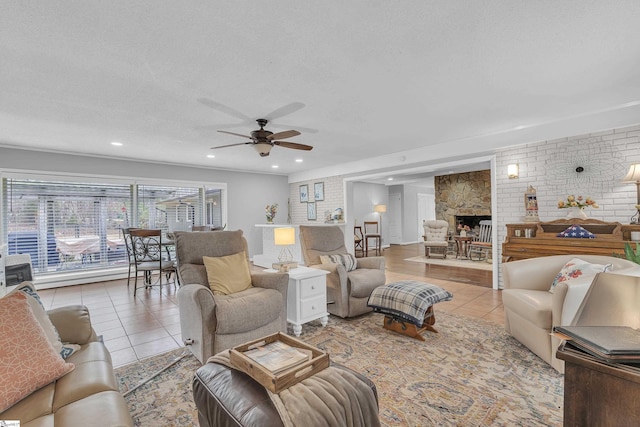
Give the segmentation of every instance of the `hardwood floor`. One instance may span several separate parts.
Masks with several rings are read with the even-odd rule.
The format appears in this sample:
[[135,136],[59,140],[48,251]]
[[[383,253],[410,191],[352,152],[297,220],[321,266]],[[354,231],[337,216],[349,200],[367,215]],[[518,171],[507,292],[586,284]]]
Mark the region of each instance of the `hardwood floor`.
[[[127,288],[125,279],[114,281],[93,283],[38,291],[47,309],[73,304],[83,304],[89,307],[93,326],[98,334],[102,335],[116,367],[182,346],[176,291],[173,285],[149,290],[140,289],[134,298],[132,288]],[[422,247],[416,244],[403,246],[394,245],[384,250],[387,268],[387,283],[399,280],[413,280],[430,282],[446,289],[454,295],[454,300],[440,303],[435,306],[436,320],[438,311],[450,312],[503,324],[504,320],[501,292],[490,288],[491,272],[480,270],[445,267],[409,262],[403,259],[419,255]]]
[[411,274],[422,277],[439,279],[464,283],[491,288],[492,286],[492,272],[484,270],[461,268],[454,268],[445,266],[425,264],[415,262],[405,261],[403,259],[424,255],[424,246],[420,244],[413,244],[411,245],[392,245],[383,251],[386,261],[387,271]]

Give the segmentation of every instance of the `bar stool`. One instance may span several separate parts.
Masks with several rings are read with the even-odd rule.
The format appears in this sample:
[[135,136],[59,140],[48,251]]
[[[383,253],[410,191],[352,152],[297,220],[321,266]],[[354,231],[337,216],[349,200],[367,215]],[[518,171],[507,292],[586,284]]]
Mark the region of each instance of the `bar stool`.
[[354,254],[356,254],[356,256],[358,251],[360,251],[364,255],[365,252],[364,247],[364,237],[363,233],[362,228],[361,226],[354,226]]
[[369,239],[374,239],[375,243],[376,255],[381,255],[382,249],[382,237],[379,231],[379,223],[376,221],[365,221],[364,224],[365,256],[368,256],[369,244]]

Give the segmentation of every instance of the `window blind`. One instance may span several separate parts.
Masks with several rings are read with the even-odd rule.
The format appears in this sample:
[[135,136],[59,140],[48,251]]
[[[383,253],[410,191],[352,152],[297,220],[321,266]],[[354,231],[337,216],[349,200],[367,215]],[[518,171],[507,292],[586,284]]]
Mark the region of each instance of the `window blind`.
[[30,254],[35,275],[63,273],[73,270],[108,269],[127,265],[126,251],[121,230],[128,227],[152,228],[165,231],[188,230],[194,225],[206,225],[222,227],[224,189],[201,186],[178,186],[118,183],[80,182],[74,178],[66,177],[55,180],[32,179],[21,177],[2,179],[4,219],[3,230],[10,254]]
[[3,180],[5,198],[6,238],[9,254],[25,253],[30,255],[34,273],[38,274],[79,269],[102,268],[126,263],[126,253],[122,242],[121,228],[130,226],[131,187],[127,185],[121,185],[55,181],[45,181],[7,178]]

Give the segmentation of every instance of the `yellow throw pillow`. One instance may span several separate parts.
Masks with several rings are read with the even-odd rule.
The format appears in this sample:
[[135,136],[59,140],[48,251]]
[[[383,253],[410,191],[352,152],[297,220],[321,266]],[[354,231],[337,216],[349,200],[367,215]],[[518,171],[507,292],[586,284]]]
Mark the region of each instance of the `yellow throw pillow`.
[[207,272],[207,276],[210,288],[215,295],[226,295],[242,291],[251,287],[251,277],[245,251],[231,255],[219,257],[211,257],[203,256],[203,262]]

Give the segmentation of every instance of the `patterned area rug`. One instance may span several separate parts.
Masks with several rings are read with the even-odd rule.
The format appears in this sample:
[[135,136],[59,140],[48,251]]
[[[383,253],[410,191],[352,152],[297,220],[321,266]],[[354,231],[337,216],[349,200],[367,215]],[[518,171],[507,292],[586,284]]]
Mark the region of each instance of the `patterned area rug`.
[[[348,320],[331,317],[327,328],[322,328],[317,321],[305,324],[300,338],[329,352],[332,361],[343,364],[368,376],[378,387],[381,423],[385,426],[562,426],[563,377],[527,349],[505,333],[503,327],[492,323],[442,312],[436,310],[438,333],[424,332],[425,341],[419,341],[381,328],[383,315],[373,313]],[[197,426],[197,415],[191,396],[191,378],[199,364],[193,356],[187,356],[149,383],[126,396],[137,426]],[[182,349],[116,369],[116,373],[123,392],[133,387],[140,381],[175,359]]]
[[414,257],[405,259],[405,261],[409,261],[435,265],[440,265],[449,267],[466,268],[477,269],[491,271],[492,269],[492,264],[485,261],[480,261],[452,259],[431,258],[427,258],[423,256]]
[[[152,427],[169,426],[198,426],[197,410],[193,401],[191,386],[193,374],[201,365],[199,361],[187,350],[182,348],[126,365],[115,369],[116,377],[121,391],[125,397],[136,426]],[[139,385],[151,376],[155,376],[151,380],[140,386]],[[159,371],[173,363],[171,367],[161,372]]]

